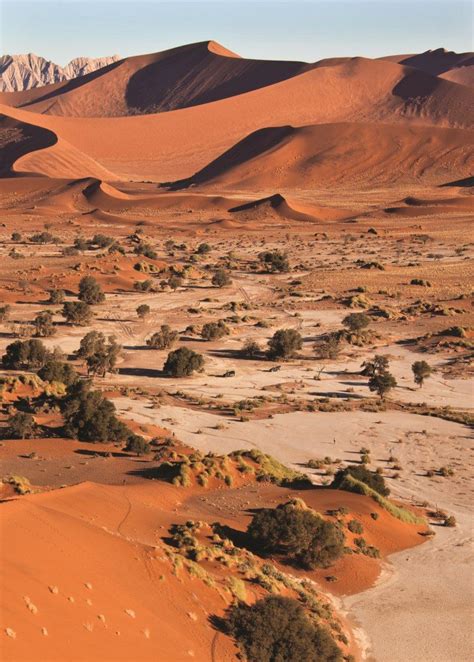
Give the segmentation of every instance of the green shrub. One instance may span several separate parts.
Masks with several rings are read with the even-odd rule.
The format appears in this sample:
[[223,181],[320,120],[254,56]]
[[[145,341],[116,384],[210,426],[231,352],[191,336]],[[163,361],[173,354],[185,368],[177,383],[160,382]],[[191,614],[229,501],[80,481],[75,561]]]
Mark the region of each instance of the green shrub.
[[150,452],[150,444],[141,436],[136,434],[132,434],[127,438],[127,443],[124,450],[128,452],[134,453],[137,457],[144,455]]
[[388,496],[390,492],[389,488],[386,486],[384,478],[380,475],[367,469],[363,466],[359,465],[351,465],[349,466],[338,470],[331,485],[332,488],[337,489],[346,489],[345,485],[345,481],[348,476],[351,476],[367,485],[383,496]]
[[50,357],[50,353],[41,341],[37,339],[31,339],[23,341],[17,340],[7,346],[2,361],[4,368],[17,370],[26,369],[31,369],[35,370],[41,368]]
[[183,377],[191,375],[195,371],[200,370],[204,364],[204,359],[202,355],[186,347],[182,347],[169,353],[163,368],[164,372],[169,375],[175,377]]
[[249,606],[241,603],[231,608],[227,622],[228,631],[236,640],[249,662],[342,662],[342,654],[328,630],[309,620],[303,608],[296,600],[279,596],[269,596]]
[[65,302],[61,313],[69,324],[83,326],[87,325],[91,322],[93,315],[91,308],[86,302],[81,301],[77,302]]
[[13,439],[26,439],[34,437],[36,432],[37,427],[33,417],[31,414],[23,412],[17,412],[8,418],[7,425],[7,436]]
[[79,300],[87,304],[92,305],[101,303],[105,300],[105,296],[99,284],[93,276],[84,276],[79,283],[79,292],[78,296]]
[[66,395],[61,402],[61,410],[63,415],[65,431],[67,435],[82,441],[101,442],[123,442],[127,440],[131,433],[127,426],[117,419],[115,415],[115,406],[98,391],[90,390],[90,385],[83,381],[76,381],[67,388]]
[[218,269],[214,274],[211,281],[214,286],[221,288],[232,284],[232,280],[227,271],[223,269]]
[[279,329],[268,342],[268,356],[273,359],[284,358],[289,358],[295,355],[297,350],[301,349],[303,343],[303,339],[298,331],[294,329]]
[[225,323],[221,319],[217,322],[209,322],[203,325],[201,333],[201,337],[205,340],[209,341],[219,339],[230,333],[229,329]]
[[328,567],[343,554],[344,544],[344,534],[336,525],[323,519],[312,510],[296,506],[291,502],[272,509],[263,509],[257,512],[249,526],[247,532],[250,538],[261,551],[284,554],[289,559],[306,568]]
[[265,269],[270,272],[285,272],[289,271],[289,263],[286,254],[282,253],[278,250],[272,251],[265,251],[259,254],[259,259]]
[[64,384],[67,386],[73,383],[78,377],[77,373],[70,364],[52,359],[49,359],[38,372],[38,376],[44,381],[49,382],[59,382]]
[[152,349],[156,349],[161,350],[170,348],[177,342],[179,335],[177,331],[171,329],[169,325],[163,324],[165,325],[161,325],[160,331],[154,333],[146,342],[147,346]]
[[353,519],[349,521],[347,526],[348,526],[349,531],[356,534],[362,534],[363,532],[363,527],[362,523],[354,519]]

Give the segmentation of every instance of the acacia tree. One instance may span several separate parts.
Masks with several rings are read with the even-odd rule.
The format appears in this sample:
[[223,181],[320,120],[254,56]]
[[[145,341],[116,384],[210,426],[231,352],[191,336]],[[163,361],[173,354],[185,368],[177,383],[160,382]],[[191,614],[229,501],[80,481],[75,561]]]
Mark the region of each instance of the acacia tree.
[[38,337],[49,337],[55,334],[56,330],[53,323],[53,314],[49,311],[43,311],[38,313],[33,322],[33,325],[35,329],[35,335]]
[[386,356],[380,355],[376,355],[371,361],[364,361],[362,365],[362,374],[369,377],[388,371],[389,365],[389,360]]
[[432,369],[426,361],[422,360],[413,363],[411,367],[413,372],[414,378],[415,383],[419,385],[420,389],[423,386],[424,380],[430,377],[432,373]]
[[3,366],[8,369],[13,369],[17,370],[26,369],[31,369],[36,370],[42,367],[50,357],[50,353],[41,341],[37,339],[30,339],[23,341],[17,340],[7,346],[2,359]]
[[191,375],[195,371],[201,369],[204,363],[204,359],[202,355],[186,347],[180,347],[180,348],[169,353],[163,368],[165,373],[175,377],[182,377]]
[[105,296],[100,285],[94,277],[90,276],[84,276],[79,283],[79,292],[78,296],[79,300],[91,305],[102,303],[105,299]]
[[76,302],[68,302],[64,303],[63,309],[61,314],[65,317],[66,321],[72,325],[85,326],[91,322],[93,315],[90,305],[82,301]]
[[67,388],[66,396],[61,401],[61,408],[65,424],[65,434],[82,441],[101,442],[125,442],[132,433],[129,428],[116,418],[115,411],[115,406],[98,391],[91,390],[89,383],[82,381],[76,381]]
[[368,383],[370,391],[378,392],[377,393],[382,400],[391,390],[397,386],[397,382],[394,376],[390,372],[386,371],[382,371],[375,374],[370,378]]
[[342,320],[342,324],[347,327],[351,331],[357,333],[361,331],[369,325],[371,320],[369,316],[364,313],[351,313]]
[[116,341],[114,336],[109,336],[108,341],[103,333],[96,331],[91,331],[82,338],[80,346],[77,352],[77,356],[85,361],[87,366],[88,374],[104,376],[109,372],[113,372],[121,352],[121,347]]
[[282,359],[291,358],[295,354],[297,350],[301,349],[303,343],[303,339],[298,331],[294,329],[279,329],[268,342],[268,356],[273,359],[284,358]]
[[147,346],[152,349],[156,349],[161,350],[171,348],[175,343],[178,339],[179,334],[176,330],[172,330],[170,326],[166,324],[161,325],[160,331],[155,332],[146,342]]

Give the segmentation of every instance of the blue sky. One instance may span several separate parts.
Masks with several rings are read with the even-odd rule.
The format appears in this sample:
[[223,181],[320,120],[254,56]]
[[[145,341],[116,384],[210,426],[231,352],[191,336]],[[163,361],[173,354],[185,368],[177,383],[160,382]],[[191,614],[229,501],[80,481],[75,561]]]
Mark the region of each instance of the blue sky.
[[289,2],[270,0],[195,0],[163,2],[156,0],[0,0],[0,50],[1,54],[34,52],[62,64],[79,55],[94,57],[116,53],[124,56],[159,51],[186,43],[212,39],[246,57],[315,61],[324,57],[360,55],[374,57],[386,54],[419,52],[431,48],[444,47],[450,50],[464,51],[473,49],[473,2],[469,0],[294,0]]

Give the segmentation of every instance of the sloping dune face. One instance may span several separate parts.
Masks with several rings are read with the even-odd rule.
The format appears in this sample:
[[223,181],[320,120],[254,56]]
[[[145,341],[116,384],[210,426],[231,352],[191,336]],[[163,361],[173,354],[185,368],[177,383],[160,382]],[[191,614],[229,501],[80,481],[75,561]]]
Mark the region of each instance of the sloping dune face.
[[[17,119],[40,126],[54,132],[58,137],[122,179],[169,181],[187,177],[203,168],[252,132],[268,127],[292,125],[298,127],[314,124],[343,122],[406,125],[411,124],[469,129],[473,127],[474,90],[392,62],[357,59],[321,62],[315,68],[268,85],[259,77],[261,87],[245,92],[241,85],[233,96],[167,112],[130,117],[64,117],[33,113],[24,109],[4,107],[4,112]],[[216,55],[206,48],[207,55],[233,67],[241,66],[255,72],[257,65],[251,61],[228,56]],[[102,99],[99,78],[95,78],[90,84],[99,86],[94,92],[85,84],[79,90],[95,105]],[[197,65],[194,77],[190,77],[186,89],[190,94],[187,99],[205,101],[204,97],[191,96],[200,89]],[[69,173],[61,172],[61,176],[97,176],[103,179],[108,177],[92,173]],[[217,83],[206,88],[205,94],[215,94],[218,88]],[[122,66],[119,62],[107,75],[116,75]],[[69,112],[80,114],[82,108],[73,104]],[[232,77],[232,93],[236,91],[235,85],[238,78]],[[154,91],[154,85],[147,83],[143,88]],[[114,87],[106,96],[114,99]],[[36,160],[37,172],[44,172]],[[462,172],[459,177],[464,177],[472,173]]]
[[468,173],[474,166],[474,132],[451,129],[439,129],[415,126],[407,127],[399,125],[338,123],[297,128],[288,127],[270,128],[251,134],[191,178],[174,183],[171,188],[183,188],[195,184],[241,188],[265,189],[276,187],[306,188],[346,182],[350,185],[400,183],[414,181],[436,184],[445,182],[446,172]]
[[202,104],[237,95],[287,79],[309,69],[311,65],[299,62],[267,61],[242,59],[213,42],[204,42],[155,54],[128,58],[101,70],[59,86],[44,87],[42,95],[29,93],[15,96],[15,104],[35,112],[55,115],[89,117],[110,117],[156,113]]
[[[208,613],[222,613],[226,605],[220,596],[198,579],[176,575],[162,548],[157,548],[163,508],[173,508],[166,486],[158,491],[147,486],[128,489],[85,483],[60,491],[1,504],[1,533],[9,542],[1,548],[1,565],[4,572],[0,618],[2,630],[1,660],[15,662],[81,660],[125,660],[171,662],[192,659],[203,662],[211,659],[211,649],[216,633],[208,621]],[[222,635],[214,650],[221,660],[235,659],[232,643]]]
[[[14,167],[10,150],[2,160],[11,170],[64,178],[95,177],[104,181],[127,180],[164,182],[193,178],[193,183],[206,182],[225,173],[226,183],[264,184],[271,160],[256,173],[246,172],[244,164],[271,152],[273,161],[281,160],[281,173],[275,183],[279,188],[330,183],[357,185],[361,182],[387,182],[393,173],[394,181],[437,181],[443,168],[453,174],[439,182],[470,177],[472,141],[470,132],[474,126],[474,89],[440,77],[469,69],[469,57],[444,66],[444,73],[437,75],[387,59],[337,58],[313,64],[249,60],[238,57],[212,41],[151,55],[129,58],[72,81],[27,92],[1,95],[3,113],[15,121],[37,127],[37,135],[56,137],[54,146],[35,140],[25,143]],[[402,62],[444,59],[434,53],[421,56],[395,56]],[[442,133],[439,128],[466,129],[464,151],[458,133]],[[233,172],[240,158],[241,170],[234,178]],[[440,71],[440,64],[429,69]]]
[[10,176],[15,173],[26,174],[38,174],[60,178],[76,177],[76,178],[92,176],[107,179],[116,179],[115,175],[92,158],[61,138],[53,131],[4,114],[0,116],[0,176]]

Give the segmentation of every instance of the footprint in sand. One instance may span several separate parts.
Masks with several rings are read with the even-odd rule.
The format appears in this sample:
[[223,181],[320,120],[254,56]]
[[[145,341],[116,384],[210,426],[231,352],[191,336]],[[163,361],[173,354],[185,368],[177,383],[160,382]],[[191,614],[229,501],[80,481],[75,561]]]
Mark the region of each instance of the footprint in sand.
[[93,630],[93,624],[88,622],[83,624],[84,628],[90,632],[94,631]]
[[48,631],[46,627],[42,627],[41,630],[42,635],[44,636],[48,636]]
[[69,602],[74,603],[75,601],[74,597],[72,596],[70,596],[67,598]]
[[59,590],[57,586],[49,586],[48,588],[51,593],[54,594],[58,594],[59,592]]
[[28,609],[31,613],[36,614],[38,613],[38,608],[33,604],[28,596],[24,596],[24,598],[26,605]]
[[92,590],[93,588],[91,583],[87,582],[84,585],[87,589]]
[[136,616],[136,614],[134,610],[130,609],[125,609],[124,612],[132,618],[135,618]]
[[16,632],[12,629],[7,627],[5,630],[6,635],[11,638],[14,639],[16,639]]

